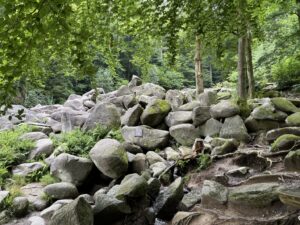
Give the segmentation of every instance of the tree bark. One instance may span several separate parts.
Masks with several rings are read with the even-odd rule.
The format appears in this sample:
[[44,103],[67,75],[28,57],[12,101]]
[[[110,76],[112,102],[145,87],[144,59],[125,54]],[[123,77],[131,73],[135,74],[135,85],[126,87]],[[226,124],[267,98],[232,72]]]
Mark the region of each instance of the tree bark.
[[246,100],[247,98],[247,67],[245,49],[246,51],[246,45],[247,39],[245,34],[244,36],[240,37],[238,43],[238,97],[242,100]]
[[296,6],[298,7],[296,13],[298,17],[299,28],[300,30],[300,0],[296,0]]
[[196,89],[196,93],[197,95],[203,93],[204,91],[203,79],[201,67],[201,41],[199,35],[196,36],[195,49],[195,59],[194,57],[195,63],[195,73]]
[[250,32],[247,33],[246,46],[246,55],[247,65],[247,69],[248,87],[248,92],[249,96],[251,99],[254,98],[255,88],[254,72],[253,68],[252,53],[252,36]]

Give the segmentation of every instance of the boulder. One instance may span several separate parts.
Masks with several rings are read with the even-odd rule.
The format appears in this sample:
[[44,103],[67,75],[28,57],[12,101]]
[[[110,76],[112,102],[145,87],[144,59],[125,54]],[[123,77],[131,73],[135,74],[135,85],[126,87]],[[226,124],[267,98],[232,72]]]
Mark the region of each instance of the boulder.
[[205,91],[198,96],[198,101],[199,101],[201,106],[210,106],[217,103],[217,95],[215,91],[211,90],[203,90]]
[[292,102],[285,98],[281,97],[276,97],[278,98],[272,98],[271,101],[277,110],[282,111],[288,113],[295,113],[300,111],[300,109],[297,108]]
[[150,168],[152,172],[152,176],[157,178],[158,177],[167,169],[167,165],[166,162],[155,162],[157,163],[153,163],[150,167]]
[[177,211],[177,207],[183,197],[184,193],[183,192],[183,181],[181,177],[175,180],[172,184],[159,193],[159,194],[154,204],[154,210],[157,215],[158,218],[163,219],[170,220],[176,212]]
[[64,182],[59,182],[61,183],[56,183],[48,185],[43,189],[44,193],[45,193],[50,197],[54,199],[71,199],[76,198],[79,194],[77,189],[76,186],[70,183]]
[[213,118],[207,120],[204,125],[203,125],[199,127],[201,136],[206,137],[208,136],[213,137],[219,136],[221,129],[223,124],[217,120]]
[[[287,189],[285,190],[280,190],[279,193],[279,198],[282,203],[288,206],[292,206],[294,208],[299,208],[300,206],[300,195],[299,190],[295,189],[297,190],[291,189],[292,190]],[[298,219],[297,217],[298,221],[299,221],[299,216]],[[297,225],[297,222],[296,223]]]
[[198,101],[193,101],[189,102],[179,107],[178,107],[177,111],[193,111],[194,108],[201,106],[201,103]]
[[194,143],[195,139],[200,137],[200,131],[197,127],[196,129],[192,124],[180,124],[178,125],[177,125],[170,127],[169,132],[170,130],[170,134],[176,141],[178,143],[185,146],[192,146]]
[[237,115],[233,117],[226,118],[224,123],[220,132],[220,137],[225,138],[233,138],[239,141],[246,142],[246,143],[250,141],[250,137],[249,135],[242,119],[239,115]]
[[34,162],[32,163],[24,163],[17,166],[12,169],[12,173],[13,175],[25,177],[29,175],[37,172],[42,170],[45,166],[46,165],[40,162]]
[[124,109],[128,109],[136,105],[137,103],[138,105],[138,102],[135,95],[133,94],[129,95],[127,95],[123,96],[122,102],[124,107],[126,108]]
[[133,75],[131,80],[128,84],[128,87],[131,89],[134,87],[142,85],[142,79],[139,77],[135,75]]
[[120,96],[130,95],[133,94],[133,93],[130,88],[126,85],[122,85],[118,90],[116,90],[115,96],[119,97]]
[[156,100],[161,99],[156,96],[151,96],[143,95],[139,95],[141,96],[137,96],[137,99],[140,104],[144,107],[145,107],[150,104],[151,104]]
[[143,126],[131,127],[126,126],[121,129],[122,135],[126,142],[129,142],[137,145],[147,150],[154,150],[158,148],[162,148],[166,147],[169,141],[169,133],[170,132],[156,129],[149,128],[151,127]]
[[164,150],[166,157],[166,159],[169,161],[177,161],[180,157],[180,156],[179,152],[175,151],[173,148],[169,147],[165,148]]
[[121,197],[122,199],[123,195],[125,197],[135,198],[145,196],[147,192],[147,189],[148,185],[146,180],[141,176],[137,174],[130,174],[126,176],[125,176],[118,188],[116,193],[115,197],[119,199]]
[[66,153],[62,153],[53,160],[50,167],[50,171],[52,175],[60,179],[61,181],[66,182],[72,183],[77,186],[82,185],[85,180],[90,173],[93,167],[93,163],[90,159],[74,156]]
[[300,150],[295,150],[297,151],[290,151],[286,157],[285,156],[284,162],[285,168],[290,171],[300,171]]
[[194,189],[192,190],[186,194],[184,196],[180,204],[180,210],[184,211],[188,211],[190,209],[196,204],[201,201],[201,189]]
[[148,194],[152,200],[155,200],[158,195],[160,191],[161,184],[159,180],[160,179],[155,178],[151,178],[147,181],[148,187],[147,191],[148,193]]
[[1,208],[3,204],[6,199],[9,195],[9,191],[1,191],[0,189],[0,206]]
[[175,112],[170,112],[166,118],[165,117],[165,122],[167,125],[169,127],[180,124],[187,123],[188,123],[192,122],[192,112],[190,111],[177,111]]
[[148,151],[146,154],[146,158],[149,164],[151,165],[158,162],[165,162],[165,161],[160,155],[153,151]]
[[222,101],[215,105],[211,106],[210,112],[212,117],[216,119],[222,118],[226,118],[235,116],[235,115],[239,114],[240,111],[238,105],[233,102],[229,100],[222,100]]
[[34,210],[40,211],[46,208],[48,203],[43,197],[44,195],[44,190],[43,192],[44,186],[44,185],[40,183],[31,183],[21,187],[21,190],[22,196],[26,197],[30,203],[30,204]]
[[139,86],[133,87],[131,89],[136,95],[140,95],[155,96],[161,99],[164,99],[166,94],[166,90],[162,87],[158,85],[150,83],[146,83]]
[[120,114],[116,106],[110,103],[105,103],[99,102],[101,103],[97,103],[93,110],[88,117],[83,127],[84,130],[89,130],[94,128],[98,125],[104,126],[110,128],[119,127],[121,123],[120,118]]
[[132,143],[128,142],[123,142],[122,144],[126,151],[133,154],[142,153],[143,153],[143,151],[141,147]]
[[251,115],[254,119],[261,120],[270,120],[279,121],[283,121],[286,119],[287,115],[287,114],[281,111],[276,110],[273,105],[272,105],[268,103],[255,108],[251,113]]
[[116,221],[123,217],[124,215],[132,213],[131,212],[131,210],[129,206],[122,200],[120,200],[110,195],[108,195],[98,192],[96,192],[94,196],[95,202],[95,206],[93,209],[94,214],[95,224],[112,224]]
[[47,135],[41,132],[30,132],[25,134],[24,134],[19,138],[22,140],[29,140],[36,141],[42,139],[46,139],[48,138]]
[[74,110],[81,111],[85,111],[85,108],[83,104],[83,100],[81,99],[81,95],[80,98],[73,99],[69,100],[66,101],[63,106],[66,107],[72,108]]
[[49,225],[92,225],[94,224],[93,213],[91,206],[81,197],[80,197],[68,204],[57,210],[52,217]]
[[48,139],[41,139],[37,141],[36,140],[36,145],[34,149],[31,151],[30,155],[30,159],[32,159],[44,155],[42,156],[46,156],[46,157],[52,154],[54,150],[54,148],[52,140],[47,138]]
[[210,111],[210,107],[204,106],[200,106],[195,108],[194,107],[192,114],[193,125],[197,127],[203,124],[208,120],[211,118]]
[[277,191],[278,189],[278,184],[276,183],[255,183],[257,184],[242,185],[244,186],[235,187],[230,190],[228,197],[228,202],[238,206],[238,207],[243,206],[253,207],[257,207],[257,208],[270,206],[273,202],[279,200]]
[[288,150],[295,146],[296,144],[300,142],[300,136],[289,134],[285,134],[276,139],[276,141],[272,144],[271,151]]
[[296,112],[298,113],[295,113],[291,115],[286,118],[286,123],[290,126],[300,126],[300,112]]
[[17,197],[13,199],[12,206],[13,212],[16,217],[22,217],[26,215],[28,211],[29,206],[29,202],[27,198],[25,197]]
[[146,157],[145,154],[141,153],[139,153],[135,155],[131,163],[131,168],[132,172],[140,174],[147,169]]
[[270,142],[274,141],[275,140],[279,137],[285,134],[291,134],[300,136],[300,127],[286,127],[284,128],[279,128],[268,131],[266,135],[266,139]]
[[138,125],[140,120],[140,116],[141,116],[143,112],[143,108],[138,104],[134,106],[133,107],[128,109],[125,114],[121,117],[121,125],[134,126]]
[[30,223],[30,225],[46,225],[46,224],[45,220],[41,217],[37,216],[33,216],[28,219],[28,220]]
[[251,116],[250,116],[245,120],[245,124],[248,130],[248,131],[253,132],[263,131],[267,131],[278,128],[283,127],[286,125],[282,122],[271,120],[257,120],[255,119]]
[[205,180],[202,187],[201,196],[202,205],[205,207],[217,206],[226,204],[228,197],[228,188],[219,183],[214,181],[209,180]]
[[105,175],[111,178],[115,179],[120,177],[126,173],[128,168],[128,158],[126,152],[124,148],[117,140],[111,139],[102,139],[93,147],[89,154],[89,155],[91,159],[99,170]]
[[228,139],[218,138],[214,138],[211,143],[213,149],[211,153],[211,155],[221,155],[229,153],[234,151],[237,150],[238,146],[239,146],[239,142],[234,139]]
[[141,116],[141,121],[143,125],[147,125],[153,127],[158,126],[164,119],[167,115],[171,109],[171,107],[169,103],[167,101],[163,100],[157,99],[146,107]]
[[177,90],[168,90],[166,94],[166,101],[168,101],[171,106],[171,107],[173,111],[177,109],[179,107],[184,104],[185,100],[185,96],[184,95],[181,91]]

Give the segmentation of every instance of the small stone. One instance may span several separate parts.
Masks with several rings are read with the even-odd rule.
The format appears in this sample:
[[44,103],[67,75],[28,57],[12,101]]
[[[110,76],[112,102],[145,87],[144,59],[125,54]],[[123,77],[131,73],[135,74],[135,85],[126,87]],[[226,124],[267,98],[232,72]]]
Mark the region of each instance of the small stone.
[[64,182],[60,182],[62,183],[56,183],[48,185],[44,188],[44,192],[49,196],[54,199],[71,199],[76,198],[79,194],[77,188],[73,184]]
[[26,215],[28,211],[29,206],[29,202],[27,198],[25,197],[18,197],[14,198],[12,205],[13,212],[16,217],[21,217]]

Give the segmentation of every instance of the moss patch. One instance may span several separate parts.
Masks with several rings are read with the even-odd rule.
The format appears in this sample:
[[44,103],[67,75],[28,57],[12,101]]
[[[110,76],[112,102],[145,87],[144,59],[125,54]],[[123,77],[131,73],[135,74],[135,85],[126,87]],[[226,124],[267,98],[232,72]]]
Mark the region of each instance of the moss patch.
[[298,113],[295,113],[287,117],[286,122],[288,124],[294,126],[300,126],[300,112],[296,112]]
[[276,139],[276,141],[272,144],[271,151],[286,150],[290,149],[294,146],[297,141],[300,141],[300,136],[298,136],[290,134],[285,134]]
[[299,109],[291,102],[285,98],[279,97],[277,98],[275,98],[271,99],[272,103],[274,104],[275,108],[284,112],[291,113],[299,112],[300,110],[300,109]]

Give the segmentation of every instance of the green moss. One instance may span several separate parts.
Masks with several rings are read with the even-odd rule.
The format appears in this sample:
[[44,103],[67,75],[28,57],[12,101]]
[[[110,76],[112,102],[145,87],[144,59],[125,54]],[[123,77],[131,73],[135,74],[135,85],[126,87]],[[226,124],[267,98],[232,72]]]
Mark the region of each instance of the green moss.
[[287,117],[286,121],[289,125],[296,126],[300,126],[300,112],[296,112],[298,113],[295,113]]
[[299,112],[300,110],[291,102],[285,98],[281,97],[277,97],[279,98],[272,98],[271,100],[274,105],[276,109],[286,112],[293,112],[291,113]]
[[166,113],[168,113],[171,109],[171,107],[169,103],[165,100],[156,99],[154,103],[150,106],[149,107],[147,110],[149,114]]
[[276,139],[276,141],[272,144],[271,151],[286,150],[291,149],[294,145],[296,141],[300,141],[300,136],[298,136],[290,134],[285,134]]

